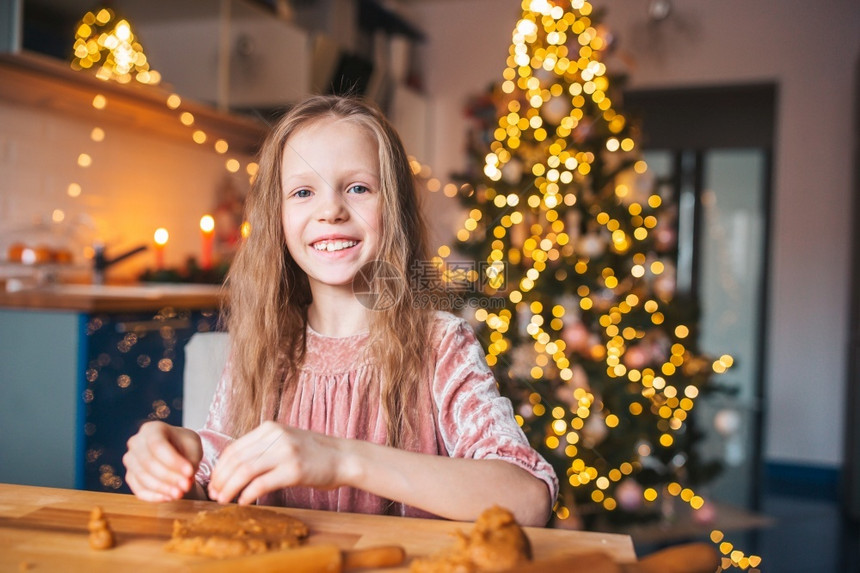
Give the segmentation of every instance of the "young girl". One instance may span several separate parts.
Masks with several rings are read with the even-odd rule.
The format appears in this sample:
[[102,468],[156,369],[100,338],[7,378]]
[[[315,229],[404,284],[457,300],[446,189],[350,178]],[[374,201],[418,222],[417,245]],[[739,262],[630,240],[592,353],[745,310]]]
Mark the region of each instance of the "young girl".
[[[319,95],[291,109],[276,126],[262,149],[258,174],[248,198],[249,235],[230,270],[228,327],[231,337],[231,357],[213,401],[206,426],[199,432],[149,421],[130,439],[124,460],[127,483],[141,500],[162,501],[183,497],[321,509],[472,520],[493,503],[508,507],[522,525],[544,525],[559,487],[553,469],[530,446],[515,421],[510,401],[500,396],[482,350],[467,322],[452,315],[420,307],[417,287],[409,282],[410,271],[425,261],[423,227],[411,172],[400,138],[379,111],[351,98]],[[388,270],[370,291],[385,295],[373,305],[355,295],[353,280],[374,264]]]

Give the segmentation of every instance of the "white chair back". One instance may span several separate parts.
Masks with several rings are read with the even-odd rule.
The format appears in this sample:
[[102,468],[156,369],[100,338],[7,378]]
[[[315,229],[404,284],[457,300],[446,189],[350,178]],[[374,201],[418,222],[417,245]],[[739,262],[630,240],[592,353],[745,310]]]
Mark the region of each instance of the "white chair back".
[[223,373],[227,361],[229,349],[229,334],[222,332],[195,333],[185,347],[185,363],[183,375],[183,414],[182,423],[184,427],[196,430],[203,429],[214,393]]

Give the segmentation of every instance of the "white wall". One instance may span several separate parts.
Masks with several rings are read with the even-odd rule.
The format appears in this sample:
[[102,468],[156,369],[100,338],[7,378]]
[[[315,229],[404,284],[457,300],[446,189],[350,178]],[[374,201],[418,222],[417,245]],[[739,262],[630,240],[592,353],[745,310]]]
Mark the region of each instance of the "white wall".
[[[774,81],[778,86],[778,100],[773,205],[765,409],[766,413],[765,459],[836,466],[842,461],[851,246],[852,154],[856,139],[853,132],[855,71],[860,53],[860,4],[854,0],[833,0],[818,4],[803,0],[675,0],[673,16],[656,30],[646,27],[646,0],[593,0],[594,6],[607,8],[606,24],[616,34],[624,57],[631,61],[630,78],[632,88],[708,86]],[[428,88],[433,104],[436,129],[430,157],[422,158],[439,176],[464,166],[463,110],[466,99],[500,78],[510,41],[510,32],[520,15],[520,0],[461,0],[428,2],[413,8],[414,16],[431,39],[424,49]],[[436,217],[434,236],[440,244],[459,223],[455,201],[430,193],[427,198]]]
[[[106,242],[109,257],[138,244],[152,245],[154,229],[166,227],[171,237],[165,249],[165,264],[174,267],[183,265],[189,255],[200,256],[199,218],[216,207],[216,190],[229,178],[241,191],[248,187],[248,176],[243,172],[230,176],[225,167],[225,156],[215,152],[211,145],[197,145],[189,139],[187,143],[116,124],[89,121],[71,115],[0,101],[0,260],[5,260],[5,250],[11,242],[36,240],[49,243],[56,239],[33,231],[35,222],[47,221],[57,232],[74,227],[81,229],[73,245],[77,263],[86,263],[82,249],[97,239]],[[126,280],[135,278],[144,268],[154,267],[154,250],[150,250],[120,263],[109,271],[109,278]],[[77,166],[77,156],[84,151],[92,156],[92,166],[85,168]],[[90,137],[92,128],[104,128],[105,140],[96,144]],[[77,197],[70,197],[66,190],[71,182],[80,184],[83,192]],[[53,210],[61,210],[66,217],[60,224],[50,223]],[[242,160],[243,169],[249,158],[232,154]],[[110,101],[104,113],[110,114]]]

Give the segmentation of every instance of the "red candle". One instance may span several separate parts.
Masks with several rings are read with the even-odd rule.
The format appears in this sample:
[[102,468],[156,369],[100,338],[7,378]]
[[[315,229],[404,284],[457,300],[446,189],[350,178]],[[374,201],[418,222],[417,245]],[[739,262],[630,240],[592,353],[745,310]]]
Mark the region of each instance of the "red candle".
[[164,270],[164,249],[169,237],[168,231],[164,228],[158,228],[154,234],[156,266],[156,270]]
[[214,238],[214,230],[215,222],[212,216],[207,214],[202,217],[200,221],[202,251],[201,252],[201,268],[205,270],[211,269],[212,265],[213,246]]

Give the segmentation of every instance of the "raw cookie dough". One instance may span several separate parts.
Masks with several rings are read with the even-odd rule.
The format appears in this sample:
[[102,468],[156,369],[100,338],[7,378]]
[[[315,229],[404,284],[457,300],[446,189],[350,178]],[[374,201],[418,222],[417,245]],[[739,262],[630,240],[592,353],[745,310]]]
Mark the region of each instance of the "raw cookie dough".
[[211,511],[202,511],[188,521],[175,520],[172,538],[167,544],[165,549],[172,552],[221,558],[234,557],[265,552],[270,550],[285,549],[297,546],[308,534],[308,527],[297,519],[281,513],[253,506],[239,506],[234,505]]
[[528,539],[521,527],[517,524],[513,515],[506,509],[498,506],[494,506],[481,513],[470,535],[457,531],[454,547],[432,557],[414,560],[410,566],[410,573],[470,573],[506,571],[531,560],[531,547]]

